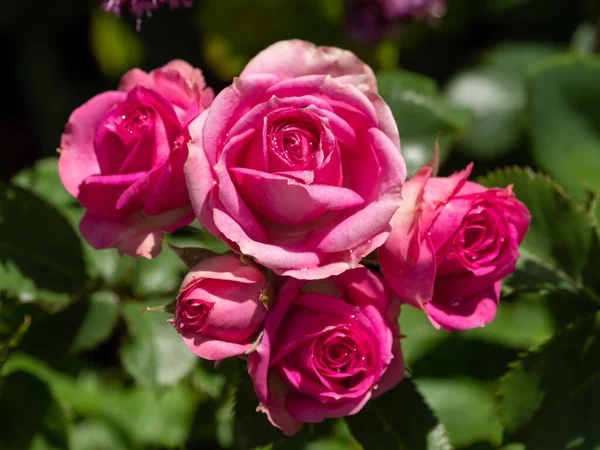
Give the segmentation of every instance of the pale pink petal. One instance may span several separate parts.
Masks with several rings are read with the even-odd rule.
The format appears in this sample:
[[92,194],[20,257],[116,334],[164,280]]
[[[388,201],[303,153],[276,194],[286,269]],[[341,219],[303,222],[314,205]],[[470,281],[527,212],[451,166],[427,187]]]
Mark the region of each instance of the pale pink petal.
[[203,128],[208,112],[205,111],[189,125],[189,131],[191,138],[188,147],[188,157],[184,167],[185,178],[191,202],[195,213],[199,221],[203,227],[216,236],[220,236],[220,232],[215,227],[212,217],[212,213],[209,202],[209,197],[216,184],[211,168],[208,162],[203,148],[202,137]]
[[251,343],[246,344],[234,343],[202,336],[195,336],[193,337],[183,337],[183,341],[190,350],[197,355],[207,360],[221,360],[230,357],[241,355],[251,349],[252,345]]
[[298,40],[279,41],[265,49],[251,60],[242,72],[241,77],[253,74],[270,73],[284,77],[295,78],[307,75],[324,74],[336,77],[354,74],[366,76],[365,81],[373,90],[377,92],[377,83],[373,72],[371,68],[350,51],[332,47],[318,47],[309,42]]
[[189,283],[197,279],[205,278],[212,279],[216,279],[246,284],[259,283],[264,277],[263,273],[256,267],[241,263],[239,256],[227,255],[211,257],[204,260],[192,267],[182,282],[182,289]]

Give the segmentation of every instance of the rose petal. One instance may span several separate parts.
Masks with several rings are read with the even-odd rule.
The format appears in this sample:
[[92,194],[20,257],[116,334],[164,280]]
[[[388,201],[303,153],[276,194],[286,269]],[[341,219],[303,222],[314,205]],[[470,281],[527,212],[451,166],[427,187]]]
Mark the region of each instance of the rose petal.
[[239,256],[226,255],[222,256],[217,256],[210,258],[204,260],[192,267],[183,280],[181,289],[185,289],[186,285],[198,279],[208,278],[247,284],[257,283],[264,279],[262,272],[256,267],[241,263]]
[[298,40],[289,40],[275,43],[261,52],[248,63],[240,75],[245,76],[253,74],[269,73],[284,77],[295,78],[306,75],[323,74],[334,76],[342,76],[351,74],[366,75],[364,82],[377,92],[377,84],[374,74],[370,67],[349,51],[333,47],[318,47],[309,42]]
[[59,175],[67,191],[75,197],[79,196],[79,186],[87,176],[101,173],[95,154],[93,144],[97,125],[107,112],[123,101],[128,95],[122,92],[110,91],[96,96],[74,111],[70,116],[61,139],[59,166]]
[[120,175],[93,175],[86,178],[80,186],[78,199],[84,208],[86,208],[89,212],[111,218],[116,218],[126,216],[143,207],[143,203],[134,201],[120,202],[121,196],[133,185],[141,186],[147,183],[147,174],[143,172]]
[[431,168],[423,168],[403,186],[403,202],[391,221],[392,230],[388,238],[378,252],[381,271],[389,285],[403,301],[410,303],[418,308],[431,299],[436,271],[435,251],[428,236],[423,236],[420,230],[419,219],[420,212],[418,208],[424,193],[424,188],[431,174]]
[[222,360],[231,357],[241,355],[248,351],[252,347],[251,343],[247,344],[233,343],[207,337],[203,336],[196,336],[192,337],[183,337],[183,341],[190,350],[197,355],[207,360]]
[[111,219],[94,214],[88,211],[81,220],[79,228],[83,238],[93,247],[97,249],[103,249],[116,247],[121,255],[126,254],[133,256],[142,256],[150,259],[157,256],[161,252],[162,236],[162,231],[170,232],[189,224],[194,218],[192,209],[187,207],[170,211],[158,216],[146,216],[141,213],[135,213],[130,216],[118,219]]
[[324,214],[329,210],[342,210],[361,205],[364,201],[359,195],[349,189],[341,187],[314,184],[307,185],[285,177],[243,168],[231,168],[230,171],[239,191],[252,206],[270,219],[286,226],[295,226],[302,225],[316,219]]
[[448,331],[469,329],[477,327],[481,327],[490,322],[494,319],[496,313],[500,295],[501,282],[499,281],[488,286],[482,290],[467,298],[457,298],[451,303],[439,302],[435,300],[425,305],[425,309],[433,324],[438,324]]

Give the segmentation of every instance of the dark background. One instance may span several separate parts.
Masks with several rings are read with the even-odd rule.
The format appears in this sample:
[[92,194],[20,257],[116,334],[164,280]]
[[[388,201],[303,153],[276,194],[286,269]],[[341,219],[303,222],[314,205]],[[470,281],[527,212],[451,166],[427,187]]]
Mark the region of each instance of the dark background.
[[[63,126],[72,110],[100,91],[116,88],[120,74],[128,68],[129,61],[149,70],[177,57],[185,59],[203,70],[208,84],[218,91],[230,82],[229,76],[257,51],[278,39],[303,38],[322,44],[350,47],[376,67],[381,65],[373,55],[380,44],[353,39],[344,23],[343,0],[195,0],[194,8],[170,11],[166,8],[143,20],[139,33],[135,34],[135,18],[126,15],[115,25],[94,1],[70,0],[43,1],[39,0],[3,2],[0,18],[0,40],[3,45],[2,94],[0,132],[2,151],[0,158],[0,179],[5,180],[22,168],[31,165],[35,160],[55,153]],[[438,23],[423,22],[406,25],[397,40],[387,40],[387,46],[396,49],[400,67],[433,76],[442,86],[460,69],[476,63],[483,50],[505,41],[549,43],[567,47],[578,24],[597,21],[600,2],[593,0],[449,0],[448,15]],[[103,33],[107,35],[104,52],[130,55],[117,59],[110,70],[99,63],[98,44]],[[138,43],[139,47],[128,50],[130,43],[106,25],[107,21]],[[517,153],[502,162],[524,162]],[[211,56],[207,58],[207,42],[215,42]],[[229,50],[218,53],[220,39]],[[459,153],[452,166],[464,163]]]

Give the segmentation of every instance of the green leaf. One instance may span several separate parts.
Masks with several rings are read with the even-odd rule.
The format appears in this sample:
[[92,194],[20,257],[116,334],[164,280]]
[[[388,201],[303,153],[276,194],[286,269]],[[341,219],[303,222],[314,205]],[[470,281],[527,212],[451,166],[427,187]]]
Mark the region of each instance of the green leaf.
[[[16,185],[32,192],[58,209],[76,230],[84,212],[77,200],[70,195],[64,187],[58,173],[58,158],[51,157],[37,161],[34,166],[23,170],[13,177],[12,182]],[[113,288],[124,280],[135,265],[133,259],[121,258],[116,249],[98,250],[93,248],[76,232],[80,238],[89,277],[102,280],[102,287]]]
[[456,140],[466,129],[470,120],[470,115],[467,110],[451,105],[442,98],[435,81],[419,74],[405,71],[379,73],[377,77],[379,93],[390,107],[397,123],[401,138],[402,153],[406,162],[409,176],[413,174],[430,160],[433,153],[436,138],[439,132],[440,154],[442,164],[449,155],[450,149]]
[[408,338],[402,340],[402,350],[405,363],[410,367],[431,350],[445,339],[449,338],[450,334],[442,330],[438,330],[432,325],[427,316],[422,310],[404,304],[399,319],[401,333]]
[[0,375],[8,376],[15,373],[24,372],[33,375],[48,385],[61,404],[78,414],[93,419],[100,420],[119,430],[121,435],[127,440],[127,449],[155,447],[174,447],[183,446],[189,433],[195,409],[198,403],[198,397],[188,388],[182,384],[167,389],[155,396],[148,389],[136,386],[127,388],[110,383],[102,383],[96,374],[91,372],[83,373],[76,378],[58,372],[39,360],[26,355],[14,354],[7,362]]
[[143,297],[166,294],[176,296],[184,275],[187,270],[186,266],[175,253],[166,248],[156,257],[152,259],[140,258],[136,259],[135,271],[132,283],[133,291],[136,296]]
[[93,294],[89,302],[89,306],[84,319],[74,339],[71,349],[75,352],[92,349],[109,338],[117,324],[119,299],[117,295],[109,291],[97,292]]
[[499,409],[506,431],[505,442],[522,442],[527,448],[550,450],[572,448],[593,449],[600,445],[600,430],[597,426],[597,421],[600,416],[600,405],[598,401],[600,397],[600,315],[595,315],[571,325],[538,348],[530,352],[513,364],[502,380],[499,392]]
[[66,303],[76,294],[82,290],[85,279],[85,268],[81,246],[78,238],[68,222],[58,211],[34,195],[21,188],[10,185],[0,185],[0,291],[18,297],[24,301],[38,300],[51,306],[58,307]]
[[419,390],[446,428],[451,442],[454,446],[459,447],[481,441],[488,441],[496,445],[500,444],[502,440],[502,429],[499,419],[495,414],[495,400],[493,388],[475,379],[463,378],[444,379],[422,378],[416,381]]
[[526,102],[526,73],[533,63],[557,50],[551,47],[532,44],[522,44],[504,43],[487,52],[481,65],[458,74],[449,82],[445,90],[446,98],[453,104],[459,107],[467,108],[473,112],[473,123],[465,137],[461,141],[461,148],[471,157],[477,160],[490,160],[503,155],[515,148],[523,133],[524,117]]
[[509,348],[526,350],[544,341],[554,333],[554,323],[552,315],[544,295],[537,293],[524,293],[512,298],[502,299],[499,305],[496,316],[492,322],[483,327],[462,332],[463,336],[472,339],[476,339],[500,344]]
[[564,289],[574,292],[581,292],[600,304],[600,296],[584,284],[583,272],[588,260],[592,233],[592,229],[584,210],[575,204],[556,183],[547,177],[535,173],[529,169],[510,168],[495,171],[478,180],[482,184],[489,187],[504,187],[510,184],[514,185],[514,191],[518,199],[528,207],[532,217],[531,225],[520,247],[521,256],[515,273],[506,279],[506,284],[512,288],[534,290],[546,289],[551,290]]
[[19,306],[16,301],[3,298],[0,295],[0,370],[10,353],[19,343],[31,324],[31,316],[26,314]]
[[130,340],[121,349],[121,359],[124,367],[141,385],[150,388],[158,388],[176,384],[178,382],[192,371],[196,364],[198,357],[190,351],[184,343],[181,337],[167,321],[172,315],[167,313],[155,312],[148,312],[141,314],[142,306],[138,303],[128,303],[123,306],[122,313],[127,323],[130,334]]
[[58,173],[58,157],[49,157],[37,161],[33,167],[27,168],[15,175],[11,181],[15,185],[32,192],[52,205],[60,209],[76,204],[76,200],[71,195],[64,187]]
[[257,447],[266,446],[271,443],[276,443],[281,441],[284,437],[281,431],[272,425],[268,420],[266,414],[257,411],[259,401],[254,391],[252,380],[246,373],[238,373],[237,376],[239,380],[235,393],[234,424],[234,433],[237,447],[243,450],[248,450]]
[[596,188],[600,188],[600,130],[598,126],[600,119],[600,57],[577,54],[570,54],[552,58],[537,66],[531,81],[529,118],[533,143],[532,155],[537,164],[562,184],[571,193],[581,200],[584,196],[583,184]]
[[85,420],[74,425],[71,437],[71,450],[96,450],[100,449],[121,450],[129,450],[127,446],[114,428],[102,421],[96,420]]
[[68,422],[62,409],[46,385],[35,377],[24,373],[15,373],[3,380],[0,389],[0,431],[0,449],[27,449],[34,450],[49,449],[58,450],[68,448]]
[[379,397],[368,402],[358,414],[346,417],[351,432],[366,450],[451,450],[452,448],[443,425],[439,423],[433,412],[419,393],[412,380],[404,379],[398,386]]

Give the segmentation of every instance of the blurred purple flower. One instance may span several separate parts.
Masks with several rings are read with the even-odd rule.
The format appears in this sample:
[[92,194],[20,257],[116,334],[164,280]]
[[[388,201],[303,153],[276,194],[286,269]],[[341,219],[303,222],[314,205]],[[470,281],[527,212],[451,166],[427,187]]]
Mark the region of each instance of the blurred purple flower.
[[153,11],[158,9],[165,4],[168,4],[170,8],[189,7],[192,5],[192,0],[101,0],[102,6],[106,11],[114,14],[120,16],[123,10],[129,9],[128,10],[139,19],[145,15],[150,16]]
[[389,20],[395,20],[408,17],[418,19],[426,16],[441,17],[445,12],[446,7],[445,0],[376,0],[381,6],[385,18]]
[[353,38],[364,41],[376,41],[385,36],[397,36],[401,29],[400,22],[408,20],[417,20],[427,18],[440,18],[446,13],[446,0],[345,0],[346,20],[346,27],[348,32]]

